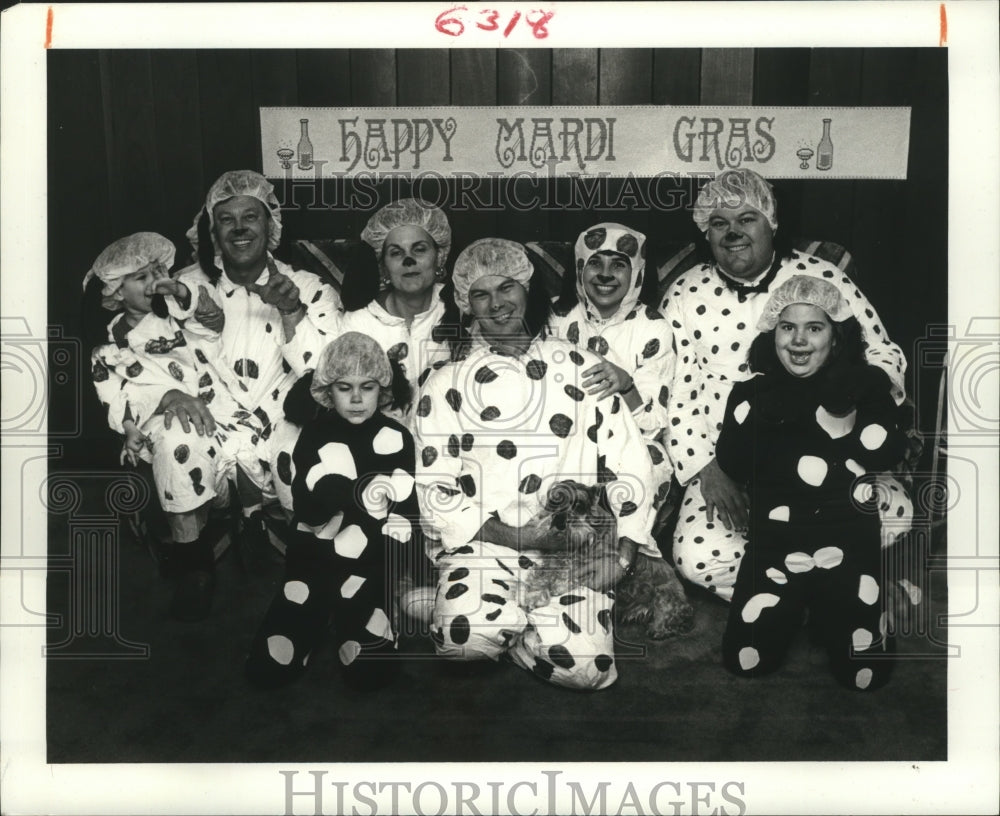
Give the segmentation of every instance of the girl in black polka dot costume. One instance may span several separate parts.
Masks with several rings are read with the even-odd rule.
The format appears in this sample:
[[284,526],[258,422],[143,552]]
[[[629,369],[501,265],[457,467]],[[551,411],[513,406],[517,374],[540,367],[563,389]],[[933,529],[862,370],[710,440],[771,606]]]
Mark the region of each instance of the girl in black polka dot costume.
[[778,668],[806,609],[810,625],[828,651],[832,673],[838,682],[852,689],[876,689],[888,680],[890,643],[882,600],[881,561],[881,527],[876,504],[875,475],[898,464],[905,449],[905,437],[896,425],[890,380],[883,370],[865,363],[858,324],[835,286],[812,277],[794,276],[772,293],[757,326],[763,332],[751,347],[750,364],[756,376],[732,387],[716,449],[718,465],[737,483],[747,485],[751,495],[749,542],[739,569],[723,644],[724,663],[735,673],[746,676],[763,675]]
[[[391,364],[376,340],[356,332],[344,333],[320,353],[309,390],[321,409],[304,424],[294,450],[295,476],[292,486],[296,527],[287,551],[286,577],[254,639],[246,667],[248,679],[257,686],[272,687],[293,681],[304,671],[314,649],[322,643],[332,617],[339,659],[350,681],[371,688],[388,678],[395,667],[396,636],[391,622],[395,576],[410,568],[421,547],[415,523],[419,513],[414,492],[414,441],[408,430],[378,409],[407,400],[405,378],[400,374],[394,379]],[[293,404],[304,388],[297,386],[284,407],[301,420]]]
[[[905,359],[900,348],[891,341],[874,308],[843,270],[805,252],[794,251],[779,229],[776,201],[770,183],[749,169],[725,171],[701,190],[692,217],[704,234],[712,260],[683,273],[670,288],[662,309],[675,337],[676,361],[670,394],[668,451],[674,464],[676,479],[686,488],[672,542],[674,559],[682,576],[726,600],[731,600],[735,573],[744,550],[748,499],[716,465],[714,450],[726,402],[734,382],[747,379],[746,352],[757,333],[756,325],[770,293],[794,275],[812,276],[836,286],[862,329],[866,361],[885,370],[892,383],[892,394],[898,405],[904,398]],[[909,529],[913,506],[900,485],[888,474],[881,474],[880,509],[887,533],[898,535]]]
[[654,473],[654,508],[662,506],[670,487],[673,469],[662,438],[668,420],[669,386],[673,373],[675,355],[672,349],[672,334],[657,305],[657,277],[645,269],[645,235],[617,223],[601,223],[581,233],[575,244],[576,266],[575,275],[567,275],[552,323],[553,334],[598,354],[602,359],[600,363],[583,371],[585,389],[603,402],[617,394],[624,402],[644,436]]

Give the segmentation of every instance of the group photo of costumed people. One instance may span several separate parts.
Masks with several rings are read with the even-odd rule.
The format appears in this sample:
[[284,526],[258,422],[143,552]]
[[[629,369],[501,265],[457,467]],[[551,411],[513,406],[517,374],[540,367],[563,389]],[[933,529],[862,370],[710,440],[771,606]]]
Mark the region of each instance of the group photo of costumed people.
[[[624,223],[598,220],[578,234],[548,236],[572,246],[573,262],[554,293],[526,245],[487,233],[452,248],[452,225],[443,208],[417,198],[398,198],[372,210],[358,242],[369,259],[336,285],[274,257],[282,241],[282,212],[272,184],[255,170],[227,171],[211,185],[188,233],[192,263],[174,265],[178,248],[154,232],[114,240],[95,260],[85,278],[111,316],[91,357],[93,380],[110,428],[122,436],[122,464],[150,467],[156,498],[169,523],[173,588],[171,618],[212,625],[215,554],[205,526],[213,508],[237,506],[241,545],[284,572],[276,592],[260,613],[243,672],[253,686],[275,688],[300,678],[318,647],[332,648],[350,684],[377,690],[398,673],[400,632],[408,621],[442,662],[508,661],[552,685],[589,692],[610,687],[619,676],[617,626],[640,624],[650,648],[669,649],[677,637],[694,637],[690,596],[709,593],[726,622],[721,661],[731,672],[752,678],[778,668],[802,621],[829,653],[830,672],[847,689],[875,690],[888,680],[893,639],[886,624],[881,549],[906,529],[913,505],[892,473],[906,452],[899,418],[907,362],[865,295],[839,267],[791,246],[770,183],[751,170],[727,170],[701,186],[693,207],[701,261],[669,281],[647,261],[647,235]],[[268,512],[288,523],[282,561],[268,534]]]

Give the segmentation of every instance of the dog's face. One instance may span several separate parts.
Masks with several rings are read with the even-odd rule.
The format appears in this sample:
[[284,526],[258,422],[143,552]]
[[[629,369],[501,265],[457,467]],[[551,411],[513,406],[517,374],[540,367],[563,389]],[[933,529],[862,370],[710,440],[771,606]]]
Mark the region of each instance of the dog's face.
[[562,530],[569,516],[587,516],[598,503],[601,493],[600,485],[590,486],[568,479],[553,484],[548,491],[545,503],[545,510],[553,515],[553,525]]
[[567,532],[568,543],[571,550],[589,549],[599,546],[613,545],[617,539],[614,515],[604,506],[602,486],[598,485],[589,486],[573,480],[564,480],[551,485],[546,497],[545,512],[550,515],[550,525],[552,529]]

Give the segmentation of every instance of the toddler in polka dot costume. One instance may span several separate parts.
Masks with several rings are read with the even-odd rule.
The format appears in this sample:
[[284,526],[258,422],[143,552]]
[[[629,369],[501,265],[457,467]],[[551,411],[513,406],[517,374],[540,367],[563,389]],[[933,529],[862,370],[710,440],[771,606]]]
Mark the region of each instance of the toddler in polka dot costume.
[[[151,463],[157,498],[166,515],[172,538],[168,561],[176,574],[176,586],[170,614],[179,620],[198,621],[209,614],[214,563],[212,542],[202,537],[212,502],[226,502],[237,467],[261,481],[265,477],[253,446],[263,431],[261,420],[230,397],[236,381],[222,351],[220,335],[192,317],[174,318],[178,301],[198,302],[209,297],[203,288],[185,286],[167,274],[176,253],[172,242],[156,233],[142,232],[115,241],[100,254],[84,281],[85,288],[94,277],[102,282],[102,303],[106,309],[119,312],[108,326],[108,343],[92,351],[92,374],[99,399],[107,408],[110,428],[126,436],[122,459],[135,464],[141,459]],[[157,410],[165,393],[178,390],[211,406],[214,427],[194,428],[184,419]]]
[[303,389],[296,387],[284,405],[290,419],[305,419],[293,453],[295,476],[292,483],[295,530],[286,552],[286,576],[253,641],[246,667],[248,680],[260,687],[275,687],[289,683],[303,673],[314,650],[322,644],[332,619],[338,657],[348,681],[370,689],[390,678],[395,668],[396,634],[392,623],[395,580],[423,556],[416,524],[419,512],[414,491],[414,442],[409,430],[380,410],[401,399],[401,387],[386,355],[376,340],[356,332],[347,332],[328,345],[320,354],[308,391],[321,408],[307,419],[292,403]]
[[903,456],[906,438],[896,425],[890,380],[883,370],[865,363],[859,329],[846,301],[834,285],[808,276],[794,276],[771,293],[757,326],[762,333],[751,347],[750,364],[755,376],[734,386],[730,393],[716,449],[717,462],[726,474],[749,490],[751,497],[749,541],[739,568],[723,643],[723,660],[730,670],[744,676],[762,675],[777,669],[806,610],[811,628],[828,651],[831,671],[838,682],[854,690],[877,689],[889,679],[891,643],[886,627],[881,566],[881,526],[876,503],[875,474],[891,469]]

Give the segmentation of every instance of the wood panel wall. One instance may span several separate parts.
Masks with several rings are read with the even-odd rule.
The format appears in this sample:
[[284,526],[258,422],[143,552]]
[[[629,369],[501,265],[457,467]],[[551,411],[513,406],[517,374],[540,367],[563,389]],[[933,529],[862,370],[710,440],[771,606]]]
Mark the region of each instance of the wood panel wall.
[[[913,108],[908,177],[906,181],[778,181],[782,227],[797,234],[837,241],[850,249],[859,262],[865,290],[908,355],[929,324],[945,322],[947,290],[947,65],[945,49],[789,49],[338,50],[54,51],[48,52],[50,316],[70,337],[78,333],[78,303],[64,293],[75,290],[94,257],[111,240],[139,229],[162,232],[186,255],[185,235],[211,181],[227,169],[260,167],[259,107],[305,105],[567,105],[620,104],[907,105]],[[570,239],[595,220],[618,219],[647,232],[652,242],[689,240],[694,235],[688,211],[486,212],[471,209],[452,212],[455,253],[472,239],[490,234],[521,239]],[[284,219],[288,238],[356,236],[369,214],[313,209],[290,211]],[[934,385],[924,376],[918,401],[932,405]],[[518,182],[518,195],[531,193],[530,182]]]

